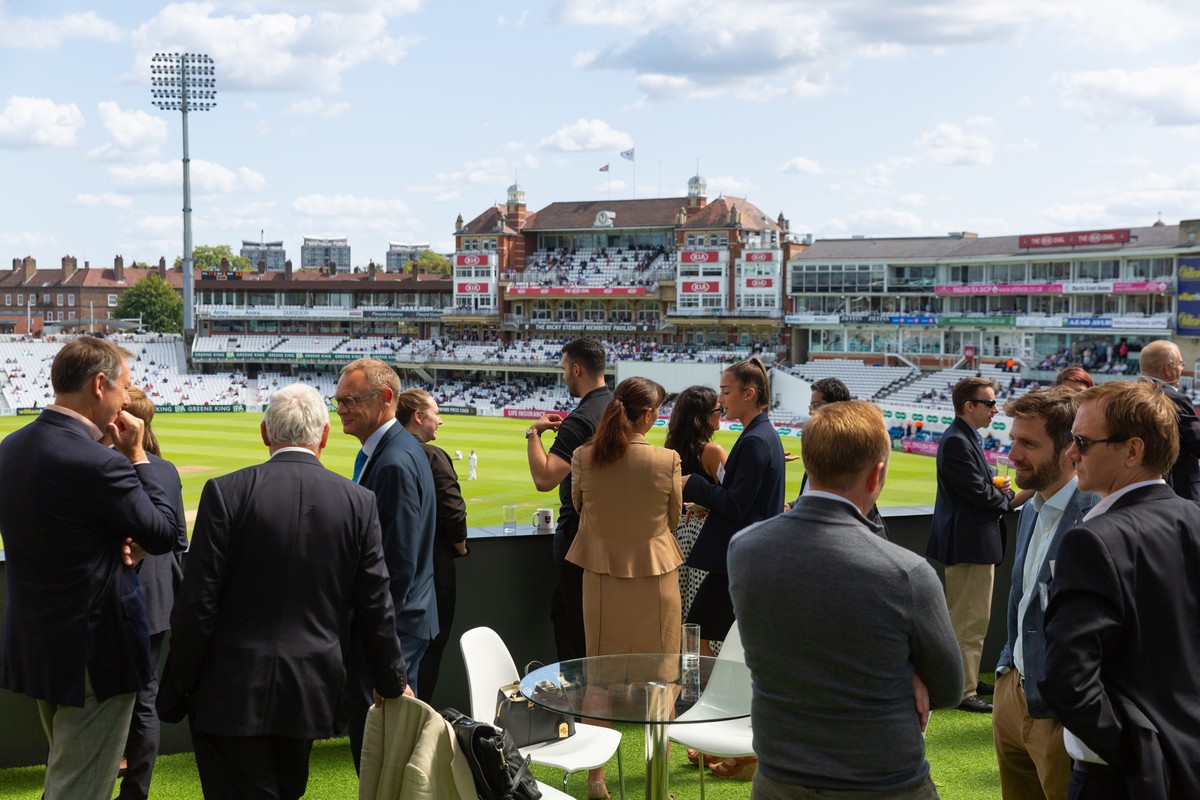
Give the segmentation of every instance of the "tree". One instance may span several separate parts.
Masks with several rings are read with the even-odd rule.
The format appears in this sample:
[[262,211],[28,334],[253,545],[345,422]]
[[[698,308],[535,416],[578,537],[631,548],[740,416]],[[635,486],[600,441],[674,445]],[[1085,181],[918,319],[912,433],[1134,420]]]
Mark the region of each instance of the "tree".
[[451,262],[445,257],[430,250],[423,250],[417,261],[419,271],[426,274],[451,274]]
[[[219,270],[222,258],[228,259],[231,270],[249,272],[255,269],[248,258],[233,254],[232,249],[229,245],[200,245],[193,248],[193,264],[195,269],[203,271],[212,271]],[[183,260],[180,256],[175,259],[174,269],[178,270],[182,269]]]
[[143,329],[165,333],[178,333],[182,331],[183,313],[183,298],[165,281],[155,271],[125,291],[112,315],[118,318],[141,318]]

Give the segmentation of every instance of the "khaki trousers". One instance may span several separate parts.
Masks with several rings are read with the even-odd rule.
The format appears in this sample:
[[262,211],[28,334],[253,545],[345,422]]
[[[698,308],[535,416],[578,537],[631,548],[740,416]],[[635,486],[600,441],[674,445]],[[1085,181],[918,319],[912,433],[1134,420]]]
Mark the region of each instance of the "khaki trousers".
[[85,703],[83,707],[60,705],[38,700],[37,707],[49,747],[44,785],[44,796],[50,800],[109,800],[112,795],[137,693],[118,695],[98,702],[95,696],[90,679],[85,672]]
[[944,567],[945,587],[949,613],[961,654],[964,676],[963,699],[976,694],[983,646],[990,619],[994,578],[994,565],[988,564],[961,563]]
[[1012,669],[997,680],[993,702],[993,738],[998,762],[1003,800],[1067,800],[1072,761],[1064,748],[1062,723],[1053,719],[1037,719],[1029,715],[1025,696],[1017,670]]

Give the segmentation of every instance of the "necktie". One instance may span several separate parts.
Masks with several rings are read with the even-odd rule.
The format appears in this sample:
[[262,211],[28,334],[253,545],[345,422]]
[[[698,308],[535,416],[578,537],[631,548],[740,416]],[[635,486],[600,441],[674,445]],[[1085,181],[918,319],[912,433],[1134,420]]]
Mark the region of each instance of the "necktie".
[[368,457],[364,450],[360,448],[355,458],[352,480],[357,483],[362,472],[363,468],[367,461]]

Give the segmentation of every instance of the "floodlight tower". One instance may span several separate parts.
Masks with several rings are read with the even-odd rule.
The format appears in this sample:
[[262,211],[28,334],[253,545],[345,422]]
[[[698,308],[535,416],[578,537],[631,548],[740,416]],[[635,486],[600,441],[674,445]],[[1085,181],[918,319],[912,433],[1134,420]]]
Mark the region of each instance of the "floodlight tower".
[[195,335],[193,253],[191,221],[190,166],[188,135],[188,111],[207,111],[216,106],[215,68],[213,60],[208,55],[185,53],[158,53],[153,56],[151,69],[152,91],[152,104],[163,110],[182,112],[183,166],[183,280],[184,332],[185,342],[189,347]]

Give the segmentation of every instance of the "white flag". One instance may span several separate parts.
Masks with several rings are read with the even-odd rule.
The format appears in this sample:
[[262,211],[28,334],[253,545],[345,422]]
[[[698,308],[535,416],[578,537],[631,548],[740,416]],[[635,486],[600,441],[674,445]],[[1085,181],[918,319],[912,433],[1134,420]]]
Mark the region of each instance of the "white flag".
[[635,161],[635,147],[627,150],[619,152],[621,157],[631,161]]

